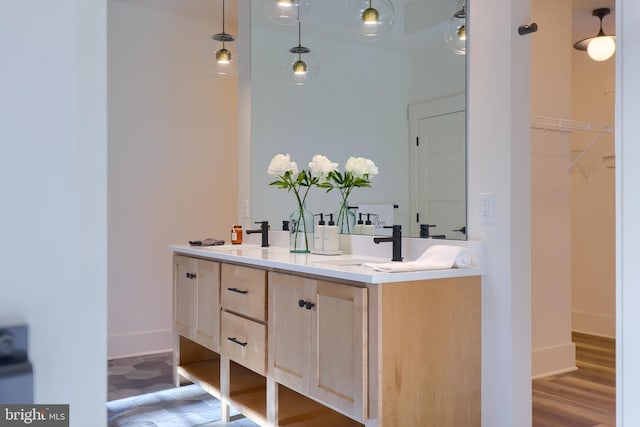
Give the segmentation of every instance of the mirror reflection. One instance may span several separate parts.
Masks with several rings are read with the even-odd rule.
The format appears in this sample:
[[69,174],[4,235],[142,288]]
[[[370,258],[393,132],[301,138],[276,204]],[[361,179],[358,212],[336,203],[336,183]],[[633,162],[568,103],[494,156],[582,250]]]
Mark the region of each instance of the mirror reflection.
[[[466,181],[465,106],[466,56],[459,37],[467,35],[460,27],[466,20],[453,17],[463,9],[463,2],[448,0],[393,0],[395,19],[389,32],[373,40],[356,37],[349,26],[347,1],[341,0],[314,1],[303,17],[292,25],[277,24],[269,19],[262,4],[265,0],[251,4],[251,207],[253,220],[269,220],[277,230],[281,221],[287,219],[296,206],[294,195],[268,185],[273,179],[266,172],[271,160],[277,153],[288,154],[300,169],[306,168],[314,155],[321,154],[338,164],[342,172],[349,157],[364,157],[372,160],[379,169],[369,188],[355,188],[348,198],[356,218],[361,217],[365,223],[368,215],[376,234],[389,234],[383,225],[401,224],[404,236],[466,239]],[[308,197],[308,208],[314,213],[335,214],[341,205],[340,192],[313,188]],[[306,76],[303,84],[298,84],[288,63],[291,49],[301,46],[308,49],[316,61],[314,73]]]

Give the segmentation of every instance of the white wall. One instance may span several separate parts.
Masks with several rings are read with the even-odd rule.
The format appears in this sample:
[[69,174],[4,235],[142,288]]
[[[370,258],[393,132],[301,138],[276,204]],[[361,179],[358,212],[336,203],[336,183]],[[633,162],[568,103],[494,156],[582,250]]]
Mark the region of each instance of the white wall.
[[412,53],[410,68],[409,100],[410,104],[414,104],[465,93],[466,71],[466,55],[455,55],[442,40],[440,43],[434,43],[423,49]]
[[[486,241],[488,274],[483,277],[482,294],[482,425],[494,427],[517,427],[531,425],[531,173],[530,161],[531,154],[529,120],[530,112],[531,51],[530,36],[518,36],[517,27],[530,22],[530,0],[485,0],[478,2],[469,2],[471,20],[469,30],[469,156],[468,199],[469,239]],[[486,225],[479,224],[479,193],[493,192],[495,199],[494,223]]]
[[[532,191],[532,352],[532,374],[534,378],[575,369],[575,346],[571,340],[571,225],[571,175],[567,172],[571,161],[571,134],[537,129],[531,129]],[[571,26],[572,0],[533,0],[532,5],[532,18],[539,26],[540,30],[531,37],[532,49],[531,106],[533,115],[566,119],[572,119],[571,104],[572,82],[571,66],[572,36]]]
[[35,401],[44,404],[70,404],[71,427],[105,426],[106,370],[106,144],[106,2],[102,0],[61,0],[54,2],[24,0],[17,2],[0,2],[0,49],[4,55],[0,81],[0,192],[3,200],[0,212],[0,258],[2,266],[0,285],[0,316],[13,315],[24,317],[30,327],[30,357],[34,367]]
[[640,187],[640,175],[637,164],[640,157],[640,144],[638,144],[638,117],[640,117],[640,81],[637,76],[640,72],[640,35],[637,30],[637,23],[640,16],[640,3],[635,0],[617,0],[616,5],[616,30],[617,42],[616,73],[616,234],[616,311],[617,315],[616,332],[616,347],[617,424],[623,427],[634,427],[640,425],[640,406],[638,402],[640,391],[640,330],[637,326],[640,322],[640,311],[637,303],[640,299],[640,273],[638,269],[638,260],[640,254],[640,199],[637,192]]
[[[573,254],[572,258],[573,294],[573,330],[615,338],[615,159],[611,158],[615,153],[614,134],[606,134],[599,139],[587,153],[582,156],[572,174],[572,234]],[[585,52],[574,50],[572,54],[573,114],[576,120],[613,126],[615,113],[615,57],[603,62],[592,61]],[[599,135],[593,132],[575,132],[572,138],[574,157],[581,154]],[[609,33],[616,33],[608,29],[604,29]]]
[[168,244],[212,237],[228,239],[230,228],[237,218],[237,78],[225,79],[204,73],[201,61],[201,47],[208,36],[220,30],[213,17],[219,14],[218,2],[191,0],[171,3],[154,0],[113,0],[109,5],[109,357],[170,350],[172,343],[172,264]]

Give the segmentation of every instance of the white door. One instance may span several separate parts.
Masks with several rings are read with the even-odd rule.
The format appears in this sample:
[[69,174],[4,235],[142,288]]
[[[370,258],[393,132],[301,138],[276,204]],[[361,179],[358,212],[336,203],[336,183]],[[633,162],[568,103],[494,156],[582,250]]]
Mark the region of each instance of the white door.
[[412,139],[411,172],[412,202],[411,235],[419,236],[421,224],[436,225],[429,228],[429,236],[443,236],[448,239],[466,239],[466,234],[458,230],[466,228],[466,157],[464,96],[458,96],[410,107],[410,122]]

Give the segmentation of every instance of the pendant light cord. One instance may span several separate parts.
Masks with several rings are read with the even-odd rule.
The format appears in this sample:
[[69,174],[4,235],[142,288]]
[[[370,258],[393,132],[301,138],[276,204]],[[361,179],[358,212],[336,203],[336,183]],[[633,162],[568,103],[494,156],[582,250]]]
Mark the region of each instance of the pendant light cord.
[[[298,3],[297,12],[298,30],[298,34],[299,42],[298,47],[300,48],[302,47],[301,42],[301,30],[300,11],[299,5]],[[298,59],[301,60],[301,49],[299,49],[298,55]]]

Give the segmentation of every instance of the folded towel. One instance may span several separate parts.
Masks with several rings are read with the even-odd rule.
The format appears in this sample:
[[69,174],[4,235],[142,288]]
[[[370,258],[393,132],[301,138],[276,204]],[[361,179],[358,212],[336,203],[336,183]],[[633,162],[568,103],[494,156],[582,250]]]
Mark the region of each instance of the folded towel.
[[189,241],[189,244],[193,246],[207,246],[222,245],[226,242],[223,240],[211,238],[207,238],[201,241],[199,240],[193,241]]
[[363,267],[383,272],[403,272],[457,268],[467,268],[471,263],[471,257],[468,249],[464,247],[449,245],[434,245],[427,249],[421,257],[414,261],[404,262],[372,263],[364,263]]

